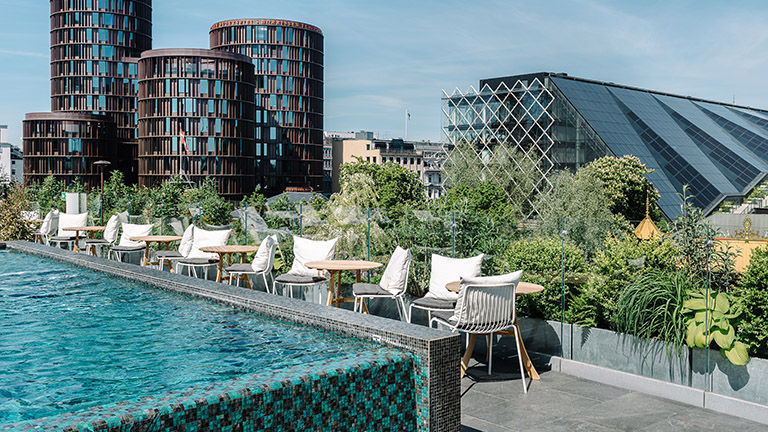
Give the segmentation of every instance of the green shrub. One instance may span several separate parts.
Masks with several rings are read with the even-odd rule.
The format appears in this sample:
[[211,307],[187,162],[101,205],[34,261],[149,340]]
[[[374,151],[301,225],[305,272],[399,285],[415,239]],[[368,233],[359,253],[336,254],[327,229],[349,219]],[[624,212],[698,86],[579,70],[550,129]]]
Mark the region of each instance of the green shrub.
[[671,242],[654,239],[640,242],[634,235],[628,234],[623,236],[606,238],[605,250],[600,250],[595,254],[590,278],[579,294],[574,298],[571,306],[574,322],[581,325],[611,329],[616,331],[616,307],[621,292],[639,272],[647,270],[674,270],[677,251]]
[[0,200],[0,241],[21,240],[29,240],[33,234],[33,229],[29,222],[23,219],[21,212],[28,209],[27,191],[23,186],[19,185],[8,192],[7,196]]
[[768,358],[768,248],[761,248],[753,250],[747,270],[740,279],[734,291],[735,296],[743,307],[743,313],[741,321],[737,326],[737,331],[743,342],[747,345],[748,351],[752,356]]
[[[519,297],[520,314],[528,316],[556,320],[561,320],[561,265],[563,250],[561,238],[532,238],[512,241],[497,264],[497,272],[508,272],[523,270],[522,280],[543,285],[546,289],[540,294]],[[565,242],[564,264],[566,275],[572,275],[576,273],[583,273],[586,269],[586,260],[583,252],[576,246],[570,243]],[[571,303],[572,295],[577,289],[571,284],[566,284],[565,291],[565,301],[566,307]],[[566,320],[570,320],[570,312],[566,311]]]
[[52,174],[44,178],[43,182],[33,186],[32,191],[33,199],[37,199],[41,213],[41,214],[49,211],[55,209],[63,211],[65,207],[65,203],[61,199],[61,193],[67,191],[64,182],[57,180]]

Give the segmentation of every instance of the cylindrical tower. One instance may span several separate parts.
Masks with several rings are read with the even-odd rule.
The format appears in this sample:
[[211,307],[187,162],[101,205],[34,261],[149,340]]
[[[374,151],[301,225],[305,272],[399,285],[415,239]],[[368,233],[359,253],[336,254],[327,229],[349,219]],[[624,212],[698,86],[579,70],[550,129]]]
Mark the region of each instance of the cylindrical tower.
[[49,173],[68,184],[78,178],[90,187],[99,186],[99,172],[93,162],[105,157],[103,149],[113,144],[114,124],[107,116],[85,113],[56,112],[52,113],[27,113],[23,122],[23,170],[25,183],[36,181],[41,182]]
[[[116,124],[118,150],[115,154],[117,164],[122,165],[136,159],[136,101],[137,59],[143,51],[151,49],[152,41],[152,0],[50,0],[51,52],[51,101],[52,111],[68,111],[107,114]],[[135,167],[133,172],[125,172],[128,179],[135,176]],[[126,171],[125,167],[117,166]]]
[[224,50],[252,57],[255,65],[256,117],[256,164],[254,168],[257,183],[270,192],[280,192],[286,187],[308,187],[318,191],[322,190],[323,157],[323,35],[320,29],[311,25],[295,21],[268,19],[239,19],[219,22],[210,28],[210,49]]
[[138,62],[139,184],[151,187],[176,174],[182,174],[194,182],[208,176],[216,177],[220,194],[229,199],[240,199],[254,190],[252,170],[254,163],[254,67],[249,57],[226,52],[198,49],[158,49],[144,52]]

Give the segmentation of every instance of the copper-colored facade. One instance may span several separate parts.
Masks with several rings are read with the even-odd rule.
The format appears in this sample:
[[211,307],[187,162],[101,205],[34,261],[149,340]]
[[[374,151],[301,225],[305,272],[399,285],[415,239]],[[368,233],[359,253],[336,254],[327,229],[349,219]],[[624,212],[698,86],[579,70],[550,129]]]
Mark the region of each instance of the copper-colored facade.
[[23,167],[25,182],[35,181],[40,182],[50,174],[67,183],[73,182],[76,178],[91,187],[99,186],[99,172],[93,162],[110,156],[109,149],[114,146],[114,124],[107,116],[83,113],[56,112],[54,113],[27,113],[23,122]]
[[115,123],[117,139],[112,157],[114,167],[123,170],[128,181],[136,179],[136,124],[137,60],[143,51],[152,49],[152,0],[50,0],[51,54],[51,111],[83,112],[105,114]]
[[255,153],[256,157],[254,170],[257,185],[270,192],[280,192],[287,187],[311,188],[318,191],[322,190],[323,161],[323,35],[320,29],[311,25],[293,21],[269,19],[239,19],[215,23],[210,30],[210,49],[229,51],[251,57],[255,66],[255,92],[256,114]]
[[[162,49],[144,52],[139,61],[138,102],[139,184],[147,186],[156,185],[176,174],[186,174],[192,182],[199,182],[206,176],[215,177],[221,195],[229,199],[240,199],[254,190],[254,66],[249,57],[222,51],[195,49]],[[181,144],[181,132],[185,135],[186,149]]]

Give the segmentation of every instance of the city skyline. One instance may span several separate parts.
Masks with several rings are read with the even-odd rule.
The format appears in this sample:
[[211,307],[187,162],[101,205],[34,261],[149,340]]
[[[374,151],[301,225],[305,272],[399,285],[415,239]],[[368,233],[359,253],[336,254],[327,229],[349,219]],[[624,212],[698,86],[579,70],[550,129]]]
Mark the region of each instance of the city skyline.
[[[406,108],[411,114],[408,130],[408,139],[441,140],[440,89],[467,88],[481,78],[536,71],[562,72],[635,86],[758,107],[767,107],[768,90],[758,82],[768,62],[761,54],[768,44],[768,31],[761,26],[768,15],[768,8],[757,2],[749,2],[751,6],[733,10],[713,2],[648,2],[641,5],[627,2],[609,6],[604,1],[550,2],[546,5],[532,5],[519,2],[492,2],[470,6],[457,2],[414,4],[400,2],[364,5],[340,0],[322,3],[260,4],[238,0],[227,2],[226,7],[213,8],[198,0],[173,0],[153,3],[153,47],[207,48],[207,33],[201,30],[220,20],[242,17],[273,17],[309,22],[323,29],[326,39],[325,130],[373,130],[383,138],[403,137]],[[4,12],[0,18],[0,59],[5,67],[0,92],[5,97],[0,109],[0,124],[9,124],[9,142],[21,145],[21,121],[25,112],[47,111],[50,107],[49,32],[48,3],[0,0]]]

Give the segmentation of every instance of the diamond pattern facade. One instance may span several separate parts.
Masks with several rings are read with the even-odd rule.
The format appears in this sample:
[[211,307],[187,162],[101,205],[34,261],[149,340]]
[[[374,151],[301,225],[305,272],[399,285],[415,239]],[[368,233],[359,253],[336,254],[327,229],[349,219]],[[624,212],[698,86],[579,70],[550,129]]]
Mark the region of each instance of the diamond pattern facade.
[[[492,170],[495,176],[506,175],[514,182],[518,162],[533,162],[540,178],[531,191],[530,184],[506,189],[508,195],[524,193],[530,196],[547,191],[550,186],[549,179],[557,170],[565,169],[573,171],[582,165],[605,155],[635,155],[653,171],[649,177],[661,194],[659,205],[664,214],[672,219],[680,213],[680,194],[684,185],[689,185],[695,204],[711,214],[726,199],[743,199],[768,175],[768,111],[571,77],[563,74],[538,73],[483,80],[478,90],[443,92],[444,131],[450,145],[462,148],[451,156],[468,160],[475,158],[481,161],[480,173],[458,172],[446,179],[448,183],[461,181],[463,176],[478,175],[487,177],[491,172],[486,164],[497,149],[511,147],[515,152],[515,157],[505,170]],[[530,198],[531,209],[523,216],[535,216],[537,212]]]

